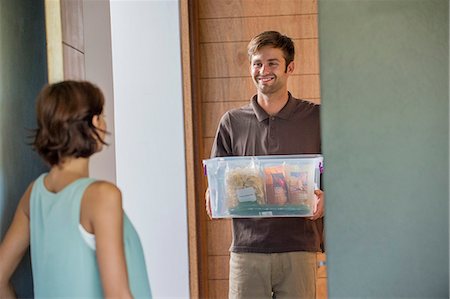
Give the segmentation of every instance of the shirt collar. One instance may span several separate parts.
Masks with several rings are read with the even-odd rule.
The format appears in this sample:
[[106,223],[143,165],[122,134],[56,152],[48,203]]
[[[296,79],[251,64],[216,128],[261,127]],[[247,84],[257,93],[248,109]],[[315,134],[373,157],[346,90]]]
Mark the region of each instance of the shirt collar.
[[[275,117],[287,120],[289,118],[293,111],[296,105],[295,106],[295,101],[296,101],[292,96],[290,92],[288,92],[288,100],[284,107],[273,117]],[[269,114],[258,104],[257,99],[257,95],[254,95],[251,99],[251,105],[259,122],[261,122],[268,118],[269,118]]]

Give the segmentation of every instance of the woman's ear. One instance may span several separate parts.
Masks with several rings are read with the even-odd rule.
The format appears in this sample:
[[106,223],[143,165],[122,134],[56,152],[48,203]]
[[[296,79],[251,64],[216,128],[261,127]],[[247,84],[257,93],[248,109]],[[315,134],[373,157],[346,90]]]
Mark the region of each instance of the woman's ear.
[[100,126],[100,116],[98,115],[94,115],[92,118],[92,124],[97,128],[101,127]]

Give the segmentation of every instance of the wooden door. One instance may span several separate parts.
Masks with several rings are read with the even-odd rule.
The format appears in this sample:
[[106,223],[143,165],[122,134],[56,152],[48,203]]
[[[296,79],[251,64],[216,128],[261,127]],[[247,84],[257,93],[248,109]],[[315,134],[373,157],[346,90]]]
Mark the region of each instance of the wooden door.
[[[191,196],[188,195],[191,273],[191,297],[214,298],[227,298],[228,294],[229,247],[231,243],[231,224],[229,220],[210,220],[206,217],[203,198],[208,183],[199,168],[202,159],[209,158],[211,147],[220,117],[229,109],[246,105],[255,91],[249,72],[249,64],[246,49],[248,43],[253,36],[265,30],[275,30],[285,34],[293,39],[296,47],[295,70],[289,81],[288,88],[295,97],[309,100],[320,104],[317,0],[184,0],[182,4],[183,56],[186,112],[187,120],[186,124],[188,168],[195,182],[191,181]],[[318,289],[318,298],[326,298],[326,269],[322,266],[319,270]],[[326,256],[320,255],[317,260],[324,260]],[[193,144],[189,145],[190,137]]]
[[84,42],[83,5],[83,0],[45,0],[46,18],[47,57],[48,71],[48,77],[49,83],[65,80],[85,80],[85,74]]

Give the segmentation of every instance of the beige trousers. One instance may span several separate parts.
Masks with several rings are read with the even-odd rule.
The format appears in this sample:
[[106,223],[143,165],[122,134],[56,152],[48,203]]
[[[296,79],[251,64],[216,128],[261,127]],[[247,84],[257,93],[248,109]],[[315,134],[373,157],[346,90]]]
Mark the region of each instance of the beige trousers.
[[264,254],[258,253],[234,253],[232,252],[230,256],[229,299],[255,299],[276,298],[278,299],[291,298],[314,299],[316,295],[316,284],[317,262],[315,252],[295,252]]

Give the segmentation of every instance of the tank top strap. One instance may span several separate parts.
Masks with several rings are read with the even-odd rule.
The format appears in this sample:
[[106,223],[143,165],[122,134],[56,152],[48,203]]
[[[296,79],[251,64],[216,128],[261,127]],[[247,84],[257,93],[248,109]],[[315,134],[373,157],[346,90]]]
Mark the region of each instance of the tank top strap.
[[91,178],[82,178],[75,181],[69,186],[67,191],[71,193],[67,194],[69,198],[72,198],[73,202],[72,201],[73,207],[73,216],[74,216],[76,220],[75,224],[78,226],[80,218],[81,206],[81,202],[84,196],[86,190],[90,185],[96,181],[95,179]]
[[37,190],[43,192],[41,191],[46,191],[44,184],[44,178],[49,174],[47,173],[42,173],[34,182],[32,188],[32,190]]
[[[96,180],[97,179],[85,177],[87,178],[81,178],[70,184],[75,186],[73,187],[76,188],[79,193],[81,193],[81,199],[85,191],[89,185],[96,181]],[[69,187],[71,187],[70,185]]]

